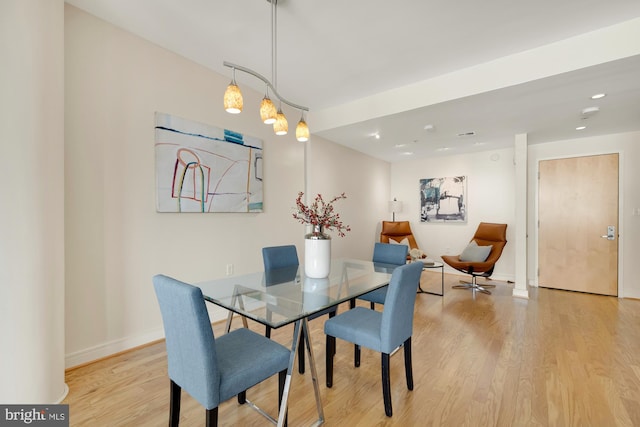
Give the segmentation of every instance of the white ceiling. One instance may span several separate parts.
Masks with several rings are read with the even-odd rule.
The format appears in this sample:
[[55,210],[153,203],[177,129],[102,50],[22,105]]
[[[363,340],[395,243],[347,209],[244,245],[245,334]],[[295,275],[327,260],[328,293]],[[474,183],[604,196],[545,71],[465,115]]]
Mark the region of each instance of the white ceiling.
[[[311,108],[307,121],[313,134],[388,161],[512,147],[515,134],[527,133],[529,144],[597,135],[640,130],[640,0],[538,0],[534,2],[515,0],[348,0],[278,0],[277,53],[278,92],[288,100]],[[66,2],[229,77],[231,71],[222,65],[223,59],[249,68],[271,77],[271,4],[265,0],[68,0]],[[237,73],[238,83],[263,91],[263,83]],[[285,107],[292,129],[300,114]],[[583,108],[598,106],[599,112],[584,118]],[[588,97],[601,91],[608,95],[597,102]],[[586,130],[575,131],[580,124],[588,125]],[[475,136],[456,136],[475,131]],[[433,125],[433,130],[424,130],[425,125]]]

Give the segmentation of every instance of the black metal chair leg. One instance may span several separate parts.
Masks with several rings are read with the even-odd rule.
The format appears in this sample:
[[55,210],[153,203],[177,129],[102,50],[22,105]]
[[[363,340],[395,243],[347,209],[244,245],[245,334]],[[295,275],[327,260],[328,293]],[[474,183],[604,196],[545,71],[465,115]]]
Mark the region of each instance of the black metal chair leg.
[[[270,338],[271,334],[271,327],[267,325],[265,325],[265,337]],[[267,309],[267,313],[266,314],[267,320],[271,321],[272,319],[272,309],[271,311],[268,307]],[[245,327],[247,327],[246,324]]]
[[181,396],[181,387],[171,380],[170,383],[170,403],[169,426],[172,427],[178,427],[179,423],[180,414]]
[[375,310],[375,304],[374,302],[370,302],[370,306],[371,310]]
[[407,387],[409,390],[413,390],[413,383],[412,366],[411,343],[411,336],[404,342],[403,349],[404,352],[405,370]]
[[[329,313],[329,318],[333,318],[337,314],[337,310]],[[332,350],[334,356],[336,353],[336,349],[335,342]],[[355,298],[353,301],[355,302]]]
[[218,423],[218,407],[215,407],[215,408],[207,410],[206,413],[206,426],[209,427],[217,427]]
[[333,360],[335,352],[336,339],[328,334],[326,337],[326,385],[328,388],[332,388],[333,372]]
[[304,374],[305,370],[305,336],[304,329],[301,328],[300,339],[299,338],[298,349],[298,370],[300,374]]
[[354,365],[355,367],[359,367],[360,365],[361,353],[361,349],[359,345],[354,345]]
[[392,417],[392,407],[390,385],[390,355],[386,353],[381,353],[382,377],[383,398],[384,402],[385,409],[385,413],[388,417]]
[[243,391],[237,395],[238,403],[241,404],[245,404],[246,402],[246,391],[247,390]]

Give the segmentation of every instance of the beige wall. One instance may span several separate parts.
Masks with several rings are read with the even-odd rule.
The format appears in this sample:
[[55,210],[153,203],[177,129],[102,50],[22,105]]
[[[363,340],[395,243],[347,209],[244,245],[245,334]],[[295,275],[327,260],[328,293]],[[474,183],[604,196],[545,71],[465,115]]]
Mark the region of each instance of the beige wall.
[[387,218],[387,206],[389,194],[390,172],[390,164],[332,143],[319,143],[316,139],[316,144],[311,145],[308,154],[308,176],[309,194],[312,198],[319,193],[329,198],[345,192],[348,199],[338,201],[335,206],[345,224],[349,225],[351,230],[343,239],[332,232],[332,255],[356,257],[369,260],[372,256],[374,243],[379,240],[380,221]]
[[[153,274],[164,273],[186,281],[198,281],[224,276],[227,264],[233,264],[237,274],[262,268],[261,250],[263,246],[294,243],[303,258],[305,227],[292,219],[291,214],[298,191],[305,191],[305,145],[296,141],[293,132],[284,137],[276,137],[270,127],[262,124],[257,115],[257,106],[263,94],[244,88],[245,110],[241,115],[229,115],[222,109],[222,95],[231,77],[220,75],[68,5],[65,9],[66,141],[65,146],[66,176],[66,343],[67,365],[71,366],[162,337],[162,325],[151,283]],[[241,132],[263,139],[265,162],[264,212],[257,214],[161,214],[155,212],[154,115],[158,111]],[[345,239],[334,237],[334,255],[369,257],[375,236],[372,232],[381,216],[375,206],[384,211],[388,193],[389,165],[315,137],[309,145],[309,161],[316,173],[308,179],[310,191],[333,195],[346,191],[349,198],[336,206],[355,230]],[[293,126],[300,113],[285,110]],[[214,309],[211,313],[215,319],[225,314]],[[355,166],[361,179],[353,179]],[[314,127],[311,114],[308,123]]]
[[3,0],[0,4],[0,105],[0,178],[2,199],[0,213],[0,341],[0,400],[3,404],[54,403],[61,401],[68,390],[64,382],[64,132],[63,124],[64,86],[63,0]]

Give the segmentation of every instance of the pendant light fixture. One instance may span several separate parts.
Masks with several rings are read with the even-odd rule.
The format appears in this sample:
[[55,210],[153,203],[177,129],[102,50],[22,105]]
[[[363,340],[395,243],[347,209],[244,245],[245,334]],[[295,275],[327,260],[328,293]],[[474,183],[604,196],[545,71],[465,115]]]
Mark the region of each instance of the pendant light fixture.
[[272,124],[276,122],[277,111],[275,106],[271,100],[268,96],[268,88],[267,92],[261,102],[260,107],[260,113],[261,119],[264,124]]
[[232,114],[237,114],[241,112],[243,108],[243,99],[242,94],[239,88],[236,83],[235,78],[235,67],[233,70],[233,77],[231,82],[227,88],[224,95],[224,107],[226,111]]
[[286,135],[288,132],[288,123],[286,117],[282,112],[281,108],[279,108],[277,114],[275,123],[273,125],[274,131],[276,135]]
[[303,112],[300,120],[297,125],[296,130],[296,139],[300,142],[305,142],[309,140],[309,129],[304,119],[304,115]]
[[[277,91],[277,6],[278,0],[267,0],[271,5],[271,20],[272,74],[273,84],[263,76],[256,72],[248,68],[235,64],[224,61],[223,65],[232,69],[233,75],[232,81],[225,92],[224,99],[224,107],[227,112],[235,114],[240,113],[243,107],[243,101],[241,92],[235,81],[235,71],[237,70],[253,76],[264,82],[267,86],[265,95],[260,104],[259,110],[261,119],[265,124],[273,124],[274,132],[278,135],[286,135],[288,132],[288,123],[286,117],[282,111],[282,103],[287,105],[300,111],[302,116],[296,128],[296,137],[298,141],[304,142],[309,140],[309,129],[304,119],[304,112],[310,110],[306,107],[295,104],[283,98]],[[274,98],[278,100],[280,105],[277,111],[273,102],[269,97],[269,89]]]

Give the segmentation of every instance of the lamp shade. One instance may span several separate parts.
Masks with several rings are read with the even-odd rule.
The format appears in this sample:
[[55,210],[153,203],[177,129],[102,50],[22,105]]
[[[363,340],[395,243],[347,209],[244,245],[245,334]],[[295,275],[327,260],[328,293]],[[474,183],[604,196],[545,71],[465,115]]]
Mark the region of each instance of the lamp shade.
[[261,119],[264,124],[272,124],[276,122],[277,112],[276,107],[268,96],[265,96],[262,100],[260,106],[260,113]]
[[394,200],[389,202],[389,212],[396,213],[398,213],[402,211],[402,203],[401,201],[397,201],[394,197]]
[[288,131],[288,124],[287,120],[285,116],[280,109],[279,111],[278,109],[276,121],[273,125],[274,131],[276,135],[286,135]]
[[301,119],[298,123],[296,129],[296,137],[299,142],[305,142],[309,140],[309,130],[308,126],[302,117]]
[[232,81],[227,88],[224,94],[224,105],[225,111],[233,114],[237,114],[241,112],[243,108],[243,99],[242,94],[240,90],[235,81]]

